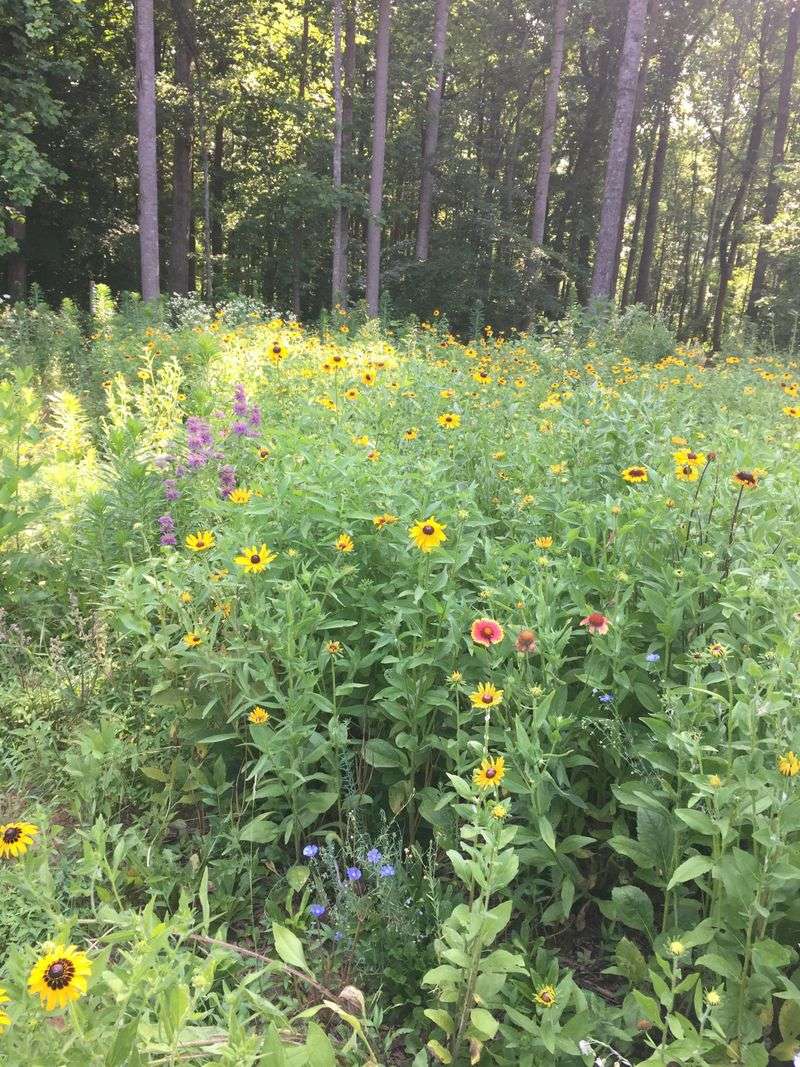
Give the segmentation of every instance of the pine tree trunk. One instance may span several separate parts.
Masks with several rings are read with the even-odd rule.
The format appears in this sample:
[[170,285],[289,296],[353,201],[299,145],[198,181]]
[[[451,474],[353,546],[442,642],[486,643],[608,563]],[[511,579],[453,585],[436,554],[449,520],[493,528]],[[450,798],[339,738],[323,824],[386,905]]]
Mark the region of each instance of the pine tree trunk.
[[171,237],[169,272],[169,292],[185,294],[189,291],[189,248],[192,201],[192,143],[194,122],[191,71],[194,46],[190,0],[172,0],[176,24],[175,51],[175,80],[181,94],[173,145],[173,171]]
[[758,79],[758,93],[738,187],[732,203],[720,231],[719,256],[719,282],[714,311],[711,343],[713,352],[720,352],[722,345],[724,314],[729,284],[732,277],[739,237],[739,227],[746,197],[757,166],[765,120],[765,105],[768,88],[766,64],[766,55],[771,23],[771,9],[766,7],[763,15],[760,39]]
[[378,7],[372,146],[372,161],[369,194],[369,212],[367,232],[366,293],[368,311],[371,318],[379,315],[381,251],[381,220],[385,161],[390,37],[391,0],[379,0]]
[[590,290],[592,298],[611,299],[615,289],[615,275],[616,251],[622,208],[624,185],[634,112],[647,6],[647,0],[629,0],[627,23],[620,61],[615,108],[606,171],[594,269]]
[[153,0],[134,0],[135,30],[139,203],[138,210],[142,297],[146,301],[155,300],[160,296],[158,210],[156,99],[155,90],[155,50]]
[[643,238],[641,255],[634,298],[634,303],[648,305],[650,300],[650,278],[655,247],[665,163],[667,153],[670,122],[669,103],[664,103],[659,124],[658,139],[653,162],[653,171]]
[[800,4],[795,3],[789,14],[786,46],[780,82],[778,103],[767,187],[762,214],[762,221],[765,232],[759,243],[747,308],[747,315],[754,321],[758,321],[769,259],[767,248],[769,237],[768,229],[776,220],[781,194],[781,181],[780,170],[784,161],[786,138],[790,108],[794,68],[798,45],[798,30],[800,26]]
[[[569,0],[555,0],[553,19],[553,37],[542,118],[542,126],[538,152],[533,212],[531,224],[531,242],[535,249],[541,249],[544,242],[553,148],[557,117],[560,80],[563,63],[566,21]],[[534,272],[538,272],[538,264],[534,264]]]
[[444,65],[450,0],[436,0],[431,67],[432,82],[428,93],[426,126],[424,139],[416,241],[416,259],[420,262],[426,262],[429,254],[430,234],[434,186],[434,170],[438,146],[439,125],[445,75]]
[[344,212],[341,200],[342,183],[343,108],[342,85],[342,0],[333,0],[333,82],[334,104],[334,137],[332,175],[335,200],[333,226],[332,281],[332,306],[340,305],[345,300],[345,251]]

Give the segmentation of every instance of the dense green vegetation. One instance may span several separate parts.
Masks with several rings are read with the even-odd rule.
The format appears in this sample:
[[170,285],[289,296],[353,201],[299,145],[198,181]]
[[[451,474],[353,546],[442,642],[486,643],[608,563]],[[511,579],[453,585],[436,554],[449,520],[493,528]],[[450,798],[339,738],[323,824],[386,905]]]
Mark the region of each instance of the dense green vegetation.
[[379,325],[342,312],[311,331],[240,301],[172,326],[137,301],[118,311],[101,288],[87,331],[76,312],[18,307],[0,320],[1,809],[0,1060],[10,1065],[459,1063],[712,1065],[790,1062],[800,1048],[800,992],[797,979],[800,742],[795,715],[798,643],[797,364],[774,354],[728,350],[710,367],[702,350],[678,345],[641,311],[596,319],[576,314],[542,333],[453,338],[444,317]]

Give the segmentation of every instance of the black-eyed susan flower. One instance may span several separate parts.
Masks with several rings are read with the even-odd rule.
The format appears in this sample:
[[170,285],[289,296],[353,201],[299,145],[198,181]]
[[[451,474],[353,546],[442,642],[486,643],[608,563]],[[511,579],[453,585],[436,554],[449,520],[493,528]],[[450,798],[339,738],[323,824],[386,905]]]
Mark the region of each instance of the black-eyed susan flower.
[[197,632],[191,631],[184,635],[183,641],[189,649],[195,648],[202,644],[202,637]]
[[284,344],[279,340],[275,340],[269,347],[268,352],[270,360],[276,363],[282,360],[287,355],[287,350]]
[[438,418],[439,425],[447,429],[459,428],[461,421],[460,414],[449,412],[440,415]]
[[800,406],[786,406],[782,408],[783,413],[792,418],[800,419]]
[[646,469],[640,466],[632,466],[624,469],[621,473],[621,477],[626,481],[633,484],[640,483],[648,482],[648,473]]
[[329,655],[334,656],[341,654],[342,650],[342,646],[341,642],[335,640],[327,641],[325,648]]
[[10,999],[7,995],[6,990],[2,987],[0,987],[0,1035],[11,1023],[11,1018],[3,1009],[3,1005],[10,1003]]
[[373,449],[367,453],[366,457],[368,461],[375,462],[380,461],[381,454],[379,450],[375,450]]
[[693,482],[699,480],[700,472],[697,466],[688,463],[676,467],[675,472],[675,476],[678,480],[686,482]]
[[471,634],[472,640],[476,643],[488,646],[501,642],[504,637],[504,632],[502,626],[494,620],[486,618],[482,618],[474,621],[471,628]]
[[251,725],[262,725],[268,723],[270,716],[268,711],[259,705],[254,707],[248,715],[248,720]]
[[262,447],[258,449],[258,456],[261,460],[265,460],[269,458],[270,454],[270,450],[266,447]]
[[429,519],[417,521],[409,530],[409,536],[420,551],[427,553],[439,547],[447,538],[445,533],[446,525],[438,523],[432,515]]
[[243,488],[236,488],[229,493],[227,498],[229,502],[238,505],[245,505],[251,500],[252,494],[250,490]]
[[735,472],[732,476],[732,481],[742,489],[750,490],[754,489],[758,486],[759,482],[758,476],[755,471],[743,470]]
[[63,1008],[86,992],[87,988],[87,981],[92,969],[92,963],[84,952],[77,950],[74,945],[55,944],[40,958],[31,970],[28,980],[28,992],[32,995],[39,995],[43,1006],[48,1011]]
[[195,552],[203,552],[213,547],[215,543],[215,535],[210,530],[201,530],[187,536],[185,540],[186,547]]
[[505,775],[505,761],[503,755],[499,755],[495,757],[485,757],[481,762],[480,766],[474,769],[473,774],[473,783],[482,789],[487,789],[499,785]]
[[492,379],[488,372],[484,369],[480,369],[472,375],[473,380],[481,384],[487,384],[491,383]]
[[403,436],[404,440],[409,441],[413,441],[417,439],[419,434],[418,432],[418,428],[414,427],[410,427],[405,430]]
[[687,464],[695,466],[703,466],[707,461],[705,454],[689,449],[683,449],[673,453],[673,457],[677,465],[683,465]]
[[336,539],[335,546],[338,551],[344,553],[351,553],[354,549],[354,543],[350,535],[344,532]]
[[476,690],[468,695],[473,706],[477,708],[488,708],[499,705],[502,702],[504,691],[499,689],[489,682],[485,682],[478,685]]
[[398,516],[388,513],[384,513],[379,515],[374,516],[372,520],[373,524],[376,528],[381,529],[388,525],[392,525],[398,522]]
[[37,826],[33,824],[19,821],[10,823],[0,826],[0,859],[16,858],[22,855],[28,850],[39,831]]
[[367,387],[371,387],[375,385],[377,378],[377,376],[375,372],[371,370],[365,370],[361,376],[362,383]]
[[777,768],[780,774],[786,777],[794,777],[800,774],[800,759],[791,749],[777,758]]
[[722,659],[727,657],[729,653],[729,650],[726,646],[719,642],[712,642],[707,646],[707,651],[712,658]]
[[543,550],[550,549],[553,545],[553,538],[550,536],[540,536],[535,539],[534,544],[538,549]]
[[244,569],[245,573],[251,574],[260,573],[277,557],[263,542],[260,546],[253,545],[242,548],[241,553],[234,557],[234,562]]
[[544,1008],[549,1008],[555,1006],[557,999],[557,995],[555,987],[551,984],[547,984],[540,987],[536,992],[534,996],[535,1003]]
[[348,388],[344,394],[345,398],[351,401],[357,399],[358,395],[358,390],[355,388]]

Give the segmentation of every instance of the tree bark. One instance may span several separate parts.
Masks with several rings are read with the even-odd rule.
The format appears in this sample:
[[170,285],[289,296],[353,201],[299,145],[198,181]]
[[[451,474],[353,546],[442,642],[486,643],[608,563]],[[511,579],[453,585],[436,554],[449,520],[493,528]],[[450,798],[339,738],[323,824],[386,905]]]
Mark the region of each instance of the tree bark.
[[224,159],[225,132],[223,119],[218,119],[214,126],[210,181],[210,189],[212,205],[211,234],[211,247],[212,255],[216,257],[222,257],[224,252],[223,207],[225,188]]
[[169,271],[169,292],[185,294],[189,291],[189,249],[192,200],[192,144],[194,123],[191,72],[194,47],[193,21],[190,0],[172,0],[176,26],[175,51],[175,81],[181,93],[173,144],[172,220]]
[[698,154],[697,146],[695,144],[692,169],[692,182],[681,269],[681,288],[677,327],[677,335],[682,337],[687,303],[691,287],[690,280],[695,221],[696,202],[699,185]]
[[371,317],[377,317],[379,312],[381,243],[381,220],[386,143],[386,131],[390,38],[391,0],[378,0],[378,21],[376,37],[376,59],[372,143],[372,161],[369,194],[369,211],[367,235],[366,291],[368,312]]
[[552,156],[557,117],[560,80],[563,63],[566,21],[569,0],[555,0],[553,19],[553,38],[546,86],[537,164],[533,216],[531,224],[531,242],[535,249],[541,248],[544,242]]
[[627,23],[620,61],[615,108],[605,178],[602,207],[591,287],[591,298],[611,299],[615,288],[616,249],[621,217],[624,185],[634,113],[639,68],[648,0],[629,0]]
[[343,109],[342,84],[342,0],[333,0],[333,82],[334,104],[334,137],[332,175],[335,201],[333,224],[332,281],[332,306],[340,305],[345,298],[345,252],[344,213],[341,199],[342,187]]
[[619,307],[623,310],[628,306],[631,288],[635,272],[635,266],[639,252],[639,240],[642,222],[645,211],[646,195],[649,185],[649,180],[654,151],[653,137],[649,136],[637,198],[630,243]]
[[430,233],[434,186],[434,170],[437,152],[441,107],[445,76],[445,57],[450,0],[436,0],[431,67],[432,81],[428,94],[426,124],[423,149],[416,243],[416,258],[418,262],[426,262],[429,254]]
[[[291,233],[292,292],[293,313],[299,321],[302,313],[302,269],[303,221],[298,216],[292,224]],[[300,69],[298,85],[298,100],[301,106],[305,100],[308,78],[308,60],[310,24],[308,6],[307,2],[303,7],[303,18],[300,51]],[[295,157],[298,167],[302,160],[302,141],[297,146]]]
[[741,217],[746,197],[757,166],[765,120],[764,110],[768,87],[766,64],[766,55],[771,23],[771,11],[768,5],[763,14],[759,49],[758,92],[739,182],[734,198],[720,231],[719,248],[719,282],[714,311],[711,343],[713,352],[721,351],[725,307],[729,283],[732,276],[739,236]]
[[795,61],[798,47],[798,30],[800,26],[800,3],[795,3],[789,14],[786,46],[780,81],[779,94],[767,187],[762,214],[763,233],[759,243],[747,308],[747,316],[754,321],[759,321],[760,307],[769,260],[768,246],[769,236],[768,229],[776,220],[781,194],[781,170],[784,160]]
[[648,206],[642,243],[642,248],[634,299],[634,303],[648,305],[650,300],[650,284],[653,256],[655,248],[665,163],[667,154],[670,123],[669,102],[664,102],[659,124],[658,139],[653,162],[653,171],[649,195]]
[[27,262],[25,246],[27,208],[21,208],[13,211],[6,227],[8,236],[16,242],[17,248],[8,254],[6,271],[7,289],[12,302],[23,301],[27,298]]
[[138,211],[142,297],[145,301],[156,300],[160,295],[157,168],[157,144],[155,74],[155,53],[153,0],[134,0],[135,32],[139,205]]

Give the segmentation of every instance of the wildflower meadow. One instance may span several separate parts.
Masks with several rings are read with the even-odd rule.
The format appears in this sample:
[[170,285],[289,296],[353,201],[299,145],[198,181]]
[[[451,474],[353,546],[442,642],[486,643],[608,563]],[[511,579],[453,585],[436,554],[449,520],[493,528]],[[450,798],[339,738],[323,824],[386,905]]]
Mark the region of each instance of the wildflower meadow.
[[798,362],[764,351],[731,350],[712,360],[701,346],[664,344],[664,330],[641,315],[597,319],[578,313],[540,330],[457,339],[443,317],[383,323],[338,310],[315,327],[230,304],[192,325],[100,292],[89,335],[78,330],[72,308],[7,311],[0,346],[0,696],[3,710],[0,813],[0,1062],[11,1065],[395,1065],[699,1065],[797,1063],[800,1050],[800,755],[796,709],[800,613],[797,474],[800,419]]

